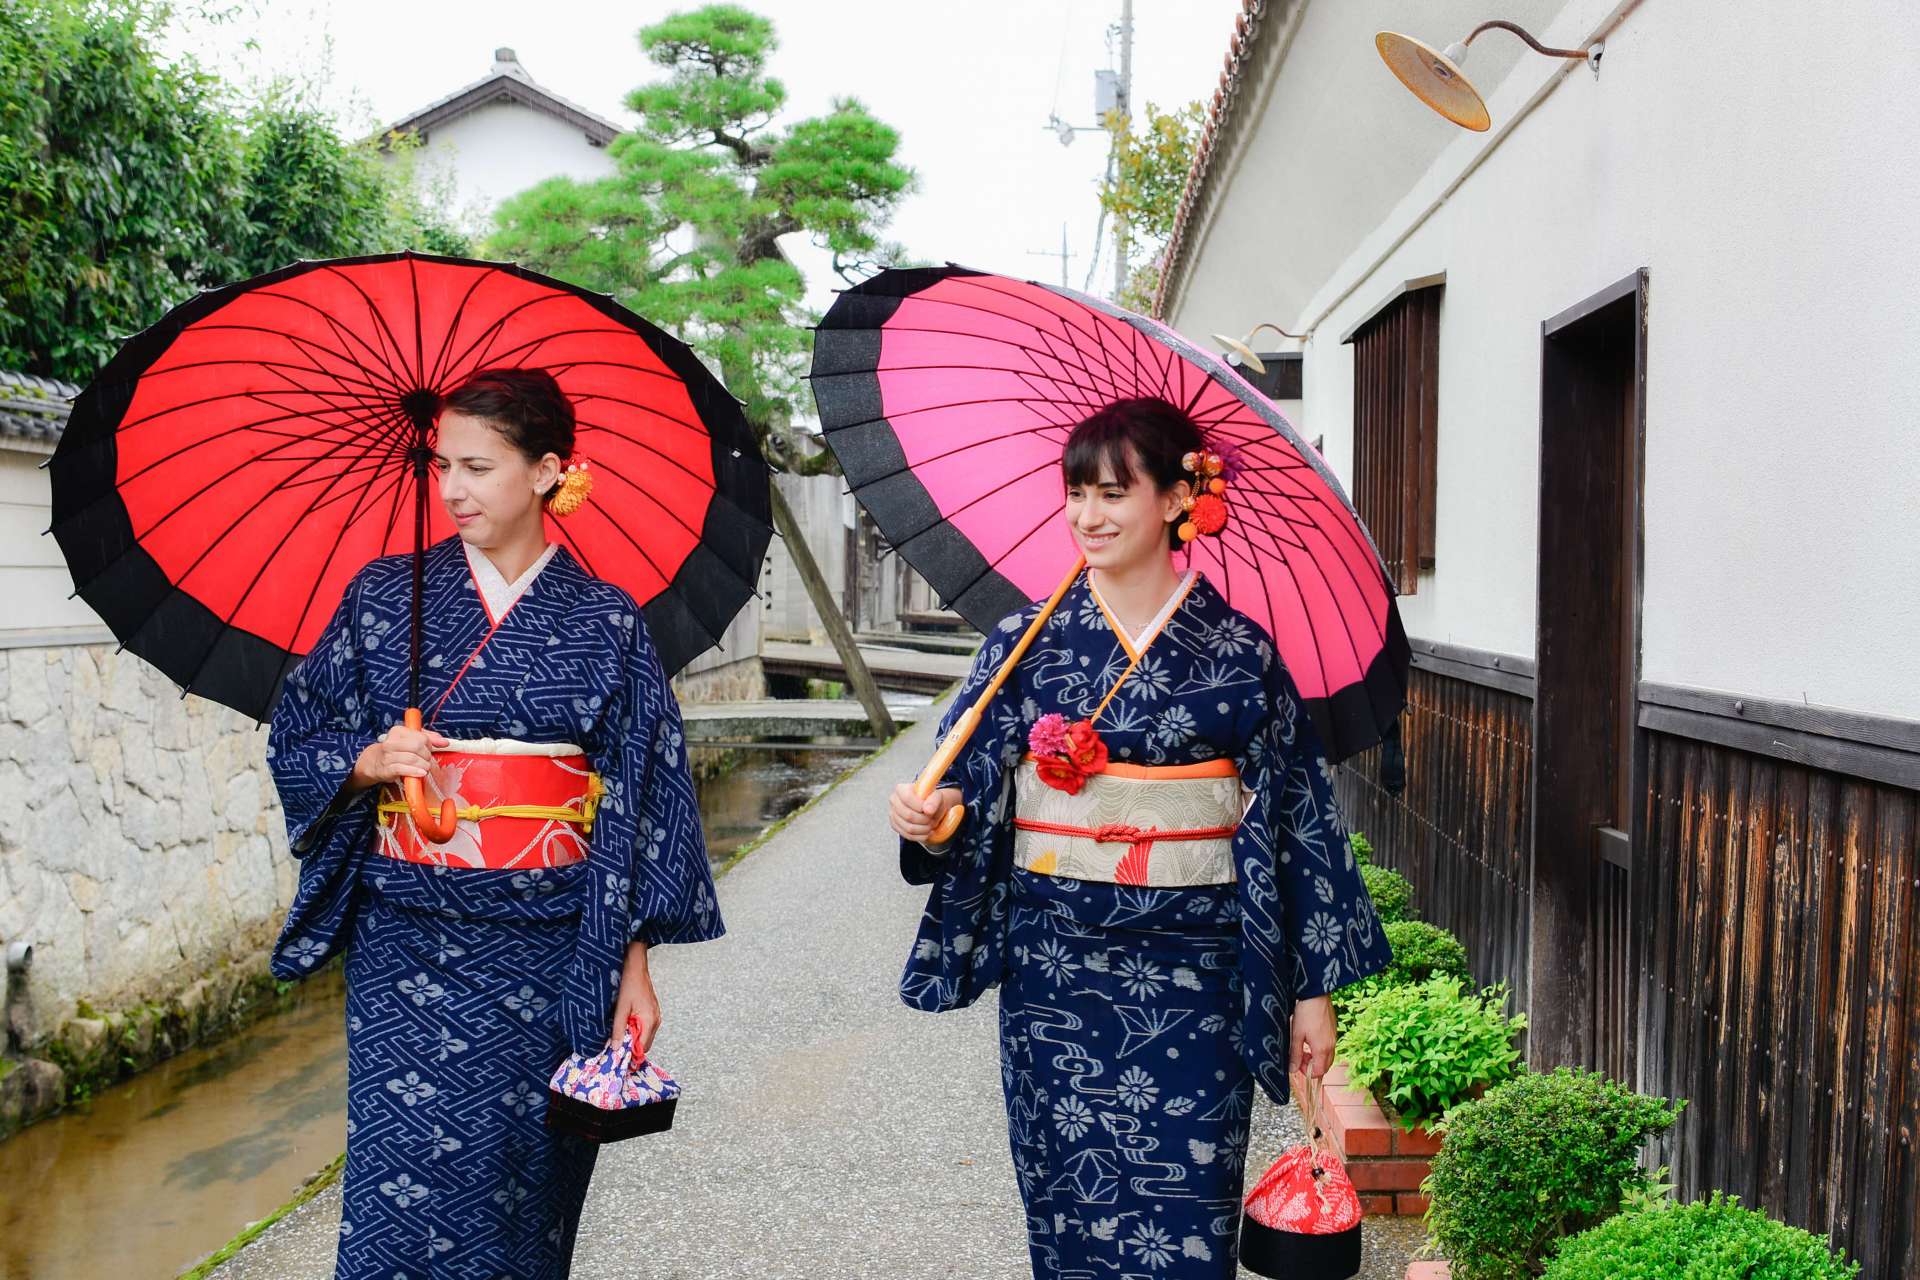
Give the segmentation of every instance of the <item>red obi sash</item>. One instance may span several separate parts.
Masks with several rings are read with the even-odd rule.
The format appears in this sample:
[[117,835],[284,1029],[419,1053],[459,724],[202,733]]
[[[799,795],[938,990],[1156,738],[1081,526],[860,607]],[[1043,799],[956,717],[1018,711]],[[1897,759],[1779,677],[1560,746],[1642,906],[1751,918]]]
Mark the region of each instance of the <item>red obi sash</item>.
[[582,748],[568,744],[535,744],[506,739],[451,741],[448,747],[435,752],[435,765],[425,782],[430,809],[437,812],[442,798],[453,800],[459,821],[452,837],[444,843],[429,842],[417,829],[396,786],[382,786],[378,851],[388,857],[425,864],[493,869],[566,866],[588,857],[588,839],[602,790],[599,776],[590,769]]

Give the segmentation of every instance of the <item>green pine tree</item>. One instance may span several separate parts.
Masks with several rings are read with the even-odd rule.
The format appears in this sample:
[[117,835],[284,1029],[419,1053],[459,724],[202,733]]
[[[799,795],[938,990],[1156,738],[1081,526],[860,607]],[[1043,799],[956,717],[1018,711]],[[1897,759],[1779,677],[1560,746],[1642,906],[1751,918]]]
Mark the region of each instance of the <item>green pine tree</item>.
[[[626,101],[642,123],[609,147],[617,172],[590,182],[558,177],[518,194],[499,208],[489,253],[602,292],[679,335],[715,366],[744,409],[771,463],[793,472],[819,472],[832,464],[789,429],[799,405],[812,316],[803,306],[805,279],[780,248],[780,238],[804,233],[847,268],[896,254],[880,233],[915,176],[896,160],[899,135],[852,98],[839,99],[827,114],[779,124],[787,90],[767,69],[777,43],[772,22],[739,6],[720,4],[672,16],[639,32],[641,50],[666,75],[633,91]],[[842,615],[777,487],[772,495],[775,521],[877,734],[890,735],[893,725]]]

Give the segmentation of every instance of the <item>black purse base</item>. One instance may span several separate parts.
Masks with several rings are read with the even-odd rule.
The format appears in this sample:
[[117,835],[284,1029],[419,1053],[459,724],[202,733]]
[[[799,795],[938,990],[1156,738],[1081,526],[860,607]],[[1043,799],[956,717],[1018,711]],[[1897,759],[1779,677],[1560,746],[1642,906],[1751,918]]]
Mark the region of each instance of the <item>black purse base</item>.
[[1345,1280],[1359,1272],[1361,1261],[1361,1223],[1339,1233],[1315,1235],[1277,1230],[1261,1224],[1243,1212],[1240,1242],[1240,1263],[1251,1272],[1278,1280]]
[[602,1143],[666,1131],[672,1126],[677,1097],[659,1102],[609,1110],[550,1090],[545,1121],[547,1130]]

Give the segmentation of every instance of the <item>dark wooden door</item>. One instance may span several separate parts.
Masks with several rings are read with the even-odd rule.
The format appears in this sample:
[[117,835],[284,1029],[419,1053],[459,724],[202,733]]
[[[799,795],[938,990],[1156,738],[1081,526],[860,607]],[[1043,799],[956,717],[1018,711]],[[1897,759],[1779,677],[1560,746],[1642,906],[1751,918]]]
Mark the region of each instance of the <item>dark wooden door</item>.
[[1575,1064],[1602,1068],[1622,1081],[1633,1082],[1637,1017],[1633,826],[1639,633],[1640,491],[1645,339],[1645,277],[1642,271],[1543,324],[1532,868],[1532,922],[1529,959],[1529,1059],[1537,1066]]

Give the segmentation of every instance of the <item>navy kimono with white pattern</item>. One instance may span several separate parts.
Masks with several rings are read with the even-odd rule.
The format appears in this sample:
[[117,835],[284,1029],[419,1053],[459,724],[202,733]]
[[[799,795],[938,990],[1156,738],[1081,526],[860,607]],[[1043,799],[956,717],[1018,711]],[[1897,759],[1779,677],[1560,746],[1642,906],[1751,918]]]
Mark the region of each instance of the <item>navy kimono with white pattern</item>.
[[[1253,1080],[1285,1102],[1293,1006],[1384,969],[1392,953],[1359,875],[1333,795],[1330,767],[1292,681],[1265,634],[1198,577],[1095,723],[1113,761],[1151,766],[1231,759],[1252,799],[1234,839],[1235,884],[1179,890],[1072,881],[1013,868],[1013,777],[1036,719],[1056,711],[1072,722],[1092,715],[1134,657],[1084,576],[1069,589],[1001,690],[948,776],[970,808],[952,845],[937,855],[903,840],[902,874],[932,890],[900,987],[907,1004],[929,1011],[961,1008],[1000,985],[1003,1075],[1014,1159],[1027,1212],[1035,1276],[1067,1280],[1144,1274],[1231,1277]],[[1010,615],[987,638],[940,731],[979,695],[1042,606]]]
[[494,627],[456,537],[428,549],[422,699],[432,729],[448,737],[577,743],[605,784],[585,861],[559,868],[500,870],[434,866],[384,858],[374,850],[375,791],[342,792],[359,751],[403,717],[409,695],[411,559],[382,558],[358,573],[317,645],[292,675],[273,716],[268,755],[300,866],[298,890],[274,954],[275,975],[297,979],[345,949],[349,995],[349,1145],[339,1276],[564,1276],[593,1148],[543,1130],[547,1078],[569,1051],[596,1053],[607,1043],[627,944],[705,941],[723,933],[698,815],[679,711],[636,606],[625,590],[587,575],[563,548]]

